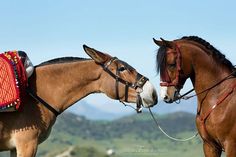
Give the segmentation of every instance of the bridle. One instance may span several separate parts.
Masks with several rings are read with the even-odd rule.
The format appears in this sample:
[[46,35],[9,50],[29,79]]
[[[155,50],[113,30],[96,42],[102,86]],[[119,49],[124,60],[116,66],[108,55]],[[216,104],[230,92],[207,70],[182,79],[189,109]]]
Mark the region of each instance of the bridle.
[[149,80],[149,79],[142,75],[138,73],[137,72],[136,81],[133,83],[129,82],[121,78],[120,75],[119,66],[116,67],[116,73],[114,74],[109,68],[110,65],[115,61],[120,62],[120,60],[116,57],[112,57],[109,61],[104,64],[101,64],[101,67],[102,65],[104,71],[105,71],[112,77],[116,80],[115,87],[116,85],[116,99],[118,100],[126,106],[130,106],[128,105],[126,105],[120,98],[119,93],[119,83],[121,83],[125,85],[125,102],[129,101],[128,100],[129,87],[135,90],[136,90],[137,94],[136,105],[137,103],[137,107],[135,110],[138,112],[136,113],[141,113],[142,100],[140,94],[141,92],[142,94],[144,84]]
[[[170,53],[176,54],[176,72],[175,79],[173,80],[171,80],[169,75],[167,71],[164,71],[165,74],[163,78],[162,76],[161,79],[160,86],[163,87],[169,87],[174,86],[176,89],[175,95],[176,95],[174,100],[173,101],[173,102],[180,103],[180,99],[182,98],[179,92],[183,88],[183,84],[181,83],[180,85],[180,74],[183,73],[181,62],[182,61],[181,52],[179,47],[176,43],[175,46],[175,51],[167,52],[166,52],[167,54]],[[190,92],[185,94],[186,95],[193,91],[194,90],[193,88]],[[165,66],[166,68],[166,65]]]
[[175,87],[179,86],[179,80],[181,69],[181,53],[179,48],[177,44],[175,44],[175,50],[177,51],[169,52],[167,53],[176,53],[176,75],[174,80],[172,82],[170,78],[170,77],[167,72],[168,71],[165,71],[165,75],[166,77],[161,79],[161,81],[160,86],[165,87],[175,86]]
[[[168,53],[176,53],[176,75],[174,80],[172,82],[167,72],[165,72],[167,77],[168,78],[162,78],[161,81],[160,86],[164,87],[168,87],[173,86],[178,90],[178,93],[182,87],[183,87],[183,84],[180,83],[180,74],[183,73],[181,62],[182,61],[181,52],[179,47],[175,42],[175,51]],[[181,95],[180,96],[179,92],[176,98],[173,101],[175,102],[182,99],[187,100],[191,98],[202,94],[209,91],[210,90],[214,88],[226,80],[229,79],[236,74],[236,71],[234,71],[227,76],[218,82],[211,86],[203,90],[202,91],[190,96],[186,96],[195,90],[194,89],[194,88],[191,89],[185,93]]]

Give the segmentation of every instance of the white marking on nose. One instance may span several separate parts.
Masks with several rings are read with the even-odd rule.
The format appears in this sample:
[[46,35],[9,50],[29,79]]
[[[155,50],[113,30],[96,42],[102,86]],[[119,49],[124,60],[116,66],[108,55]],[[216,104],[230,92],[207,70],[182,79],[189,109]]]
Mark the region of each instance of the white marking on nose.
[[154,87],[150,82],[151,81],[147,81],[144,85],[143,87],[143,91],[140,94],[142,101],[144,107],[150,107],[156,105],[157,101],[157,95],[156,91]]
[[167,87],[161,87],[160,90],[160,96],[162,100],[167,96]]

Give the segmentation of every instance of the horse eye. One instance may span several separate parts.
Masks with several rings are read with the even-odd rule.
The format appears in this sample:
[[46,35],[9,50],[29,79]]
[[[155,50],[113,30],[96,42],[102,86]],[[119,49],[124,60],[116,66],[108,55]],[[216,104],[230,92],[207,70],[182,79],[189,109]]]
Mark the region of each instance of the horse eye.
[[176,63],[172,63],[174,64],[169,64],[168,67],[171,68],[175,68],[176,67]]
[[121,67],[117,70],[121,72],[122,72],[126,70],[126,68],[125,67]]

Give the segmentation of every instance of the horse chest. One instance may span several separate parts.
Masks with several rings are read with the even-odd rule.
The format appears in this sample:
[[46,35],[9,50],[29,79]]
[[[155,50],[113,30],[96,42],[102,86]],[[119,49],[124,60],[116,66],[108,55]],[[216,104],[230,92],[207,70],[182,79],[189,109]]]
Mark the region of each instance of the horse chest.
[[206,129],[206,125],[204,121],[203,122],[200,116],[197,116],[196,119],[197,128],[200,135],[203,139],[207,139],[209,135],[208,136],[208,131]]

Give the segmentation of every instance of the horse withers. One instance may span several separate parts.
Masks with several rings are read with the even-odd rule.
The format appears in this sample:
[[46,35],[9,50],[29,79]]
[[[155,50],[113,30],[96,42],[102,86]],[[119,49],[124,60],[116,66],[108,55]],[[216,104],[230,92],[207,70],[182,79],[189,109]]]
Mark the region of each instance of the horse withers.
[[236,157],[236,117],[235,119],[236,103],[235,91],[236,85],[236,70],[230,61],[218,50],[205,40],[196,36],[190,36],[172,41],[167,41],[163,39],[153,41],[160,47],[157,54],[157,69],[160,74],[161,97],[165,102],[170,103],[177,101],[182,97],[179,93],[185,83],[186,79],[190,78],[191,81],[195,90],[198,101],[196,120],[196,124],[200,135],[203,140],[204,153],[206,157],[217,157],[221,156],[222,150],[225,151],[227,157]]
[[132,67],[127,63],[109,55],[88,47],[84,45],[84,51],[93,59],[85,59],[73,57],[58,58],[43,63],[35,67],[34,73],[29,79],[28,95],[24,99],[24,103],[19,112],[3,113],[0,114],[0,150],[11,150],[11,157],[32,157],[36,156],[38,144],[42,143],[49,135],[52,127],[56,120],[57,115],[58,115],[81,99],[92,93],[105,93],[109,98],[120,100],[121,102],[138,103],[138,109],[140,105],[147,107],[153,107],[157,102],[157,95],[154,87],[147,78],[140,74]]

